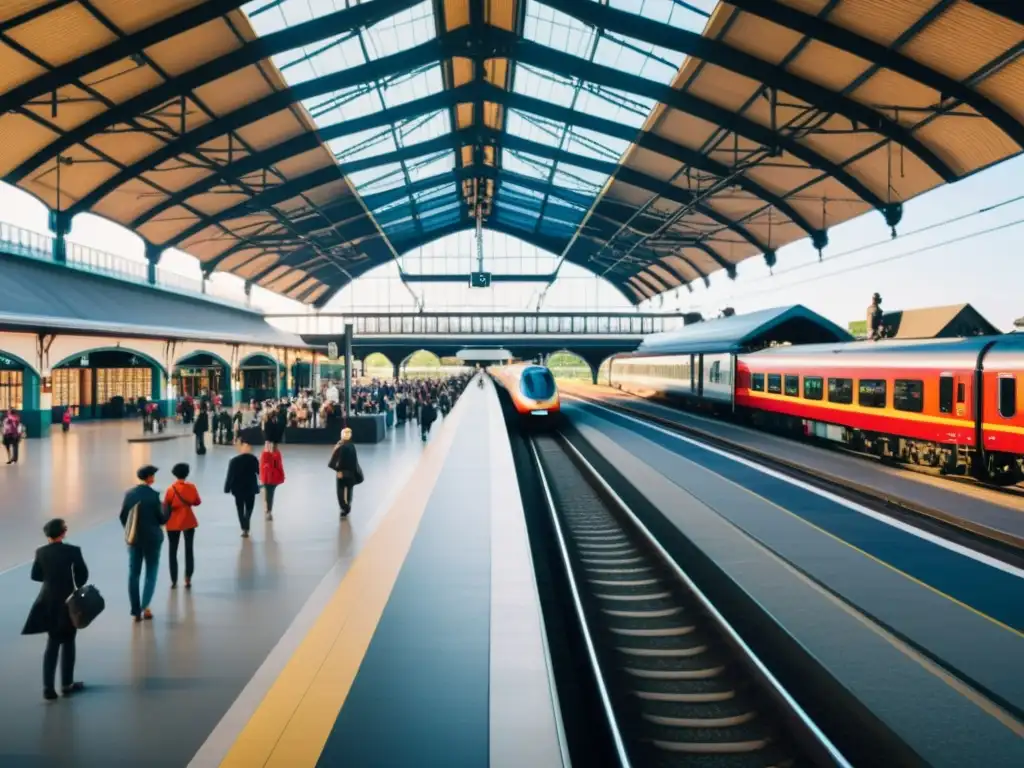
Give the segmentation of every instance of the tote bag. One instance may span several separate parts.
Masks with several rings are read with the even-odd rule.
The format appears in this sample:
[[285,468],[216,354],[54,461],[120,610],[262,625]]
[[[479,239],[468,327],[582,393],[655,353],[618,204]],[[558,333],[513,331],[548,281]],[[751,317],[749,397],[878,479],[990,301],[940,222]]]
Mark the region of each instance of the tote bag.
[[95,586],[90,585],[78,586],[74,574],[74,568],[72,568],[73,583],[75,587],[74,592],[67,598],[66,602],[72,624],[77,629],[83,629],[89,626],[95,618],[101,614],[105,608],[105,600]]
[[127,545],[132,546],[135,544],[137,534],[138,522],[140,511],[140,504],[136,504],[131,509],[128,514],[125,526],[125,541]]

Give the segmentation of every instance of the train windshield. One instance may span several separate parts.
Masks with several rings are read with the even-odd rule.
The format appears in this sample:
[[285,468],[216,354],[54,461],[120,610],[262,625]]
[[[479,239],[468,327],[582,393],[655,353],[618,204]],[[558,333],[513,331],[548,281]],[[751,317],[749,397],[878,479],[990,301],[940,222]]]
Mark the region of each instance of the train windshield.
[[547,400],[554,396],[556,390],[554,378],[548,369],[537,367],[524,370],[521,379],[521,392],[527,397],[534,400]]

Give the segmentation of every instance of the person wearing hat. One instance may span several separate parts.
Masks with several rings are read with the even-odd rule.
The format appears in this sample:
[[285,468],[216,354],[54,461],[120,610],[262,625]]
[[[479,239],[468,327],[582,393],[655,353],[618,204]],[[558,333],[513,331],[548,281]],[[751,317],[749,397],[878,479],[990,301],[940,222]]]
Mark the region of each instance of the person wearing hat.
[[68,596],[88,582],[89,572],[80,549],[64,542],[68,530],[64,519],[56,518],[49,521],[42,529],[49,543],[36,551],[31,573],[32,580],[43,583],[21,634],[27,635],[47,633],[48,639],[43,660],[44,699],[57,700],[55,681],[59,655],[61,663],[62,692],[65,697],[83,690],[84,685],[74,680],[76,629],[72,622],[67,603]]
[[[121,524],[125,528],[129,554],[129,595],[131,615],[136,623],[153,618],[150,606],[155,591],[158,575],[159,560],[164,538],[162,527],[167,521],[159,493],[152,487],[158,469],[151,465],[145,465],[136,472],[140,483],[125,493],[120,515]],[[146,574],[140,597],[140,581],[143,565],[145,565]],[[135,522],[129,527],[130,518]]]
[[180,540],[184,537],[185,563],[185,589],[191,589],[192,576],[194,572],[194,536],[198,523],[193,507],[201,505],[201,498],[195,485],[187,481],[191,469],[187,463],[178,463],[170,470],[176,480],[166,491],[163,502],[168,515],[166,526],[169,550],[169,566],[172,590],[177,587],[178,575],[178,564],[177,551]]
[[350,514],[354,487],[358,470],[358,458],[355,446],[352,440],[352,430],[346,426],[341,432],[341,439],[334,449],[328,466],[336,472],[336,490],[340,511],[340,517],[345,518]]

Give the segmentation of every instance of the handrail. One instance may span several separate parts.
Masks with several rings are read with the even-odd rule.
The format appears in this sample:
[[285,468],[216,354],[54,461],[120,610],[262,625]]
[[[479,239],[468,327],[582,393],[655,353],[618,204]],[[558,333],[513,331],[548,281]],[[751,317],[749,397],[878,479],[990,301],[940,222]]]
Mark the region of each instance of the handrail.
[[[68,240],[66,244],[66,267],[136,283],[149,284],[147,262],[128,258]],[[6,222],[0,221],[0,249],[12,254],[52,262],[54,239],[52,235],[32,230]],[[244,307],[244,303],[211,285],[208,292],[203,291],[202,281],[158,266],[156,270],[156,286],[179,292],[194,294],[222,302]]]

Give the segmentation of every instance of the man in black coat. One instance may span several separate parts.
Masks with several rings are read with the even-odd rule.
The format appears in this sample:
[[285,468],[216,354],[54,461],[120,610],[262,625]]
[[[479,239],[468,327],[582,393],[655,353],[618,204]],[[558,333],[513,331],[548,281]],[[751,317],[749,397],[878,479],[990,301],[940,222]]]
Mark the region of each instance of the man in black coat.
[[362,472],[359,467],[357,451],[352,441],[352,430],[346,426],[341,432],[341,439],[333,451],[328,465],[336,474],[336,492],[340,510],[340,517],[345,518],[350,514],[354,487],[359,481],[358,475]]
[[[136,508],[135,538],[129,545],[129,595],[131,614],[136,622],[151,620],[153,616],[149,606],[155,592],[160,556],[164,539],[162,526],[167,523],[160,494],[152,488],[158,469],[150,464],[138,469],[137,476],[141,482],[125,494],[120,514],[120,521],[123,527],[127,526],[131,511]],[[140,598],[140,581],[143,564],[147,570]]]
[[62,693],[67,696],[84,689],[84,684],[74,681],[76,628],[72,624],[66,600],[77,587],[87,584],[89,572],[78,547],[64,543],[67,527],[63,519],[52,519],[42,528],[49,543],[37,550],[31,572],[32,580],[43,583],[21,634],[27,635],[47,633],[48,637],[43,663],[44,697],[49,700],[56,699],[55,680],[59,654],[61,662]]
[[255,498],[259,491],[260,471],[259,461],[251,452],[251,446],[242,440],[238,445],[238,454],[229,461],[225,481],[224,491],[234,497],[242,538],[250,538],[250,523],[255,503]]

